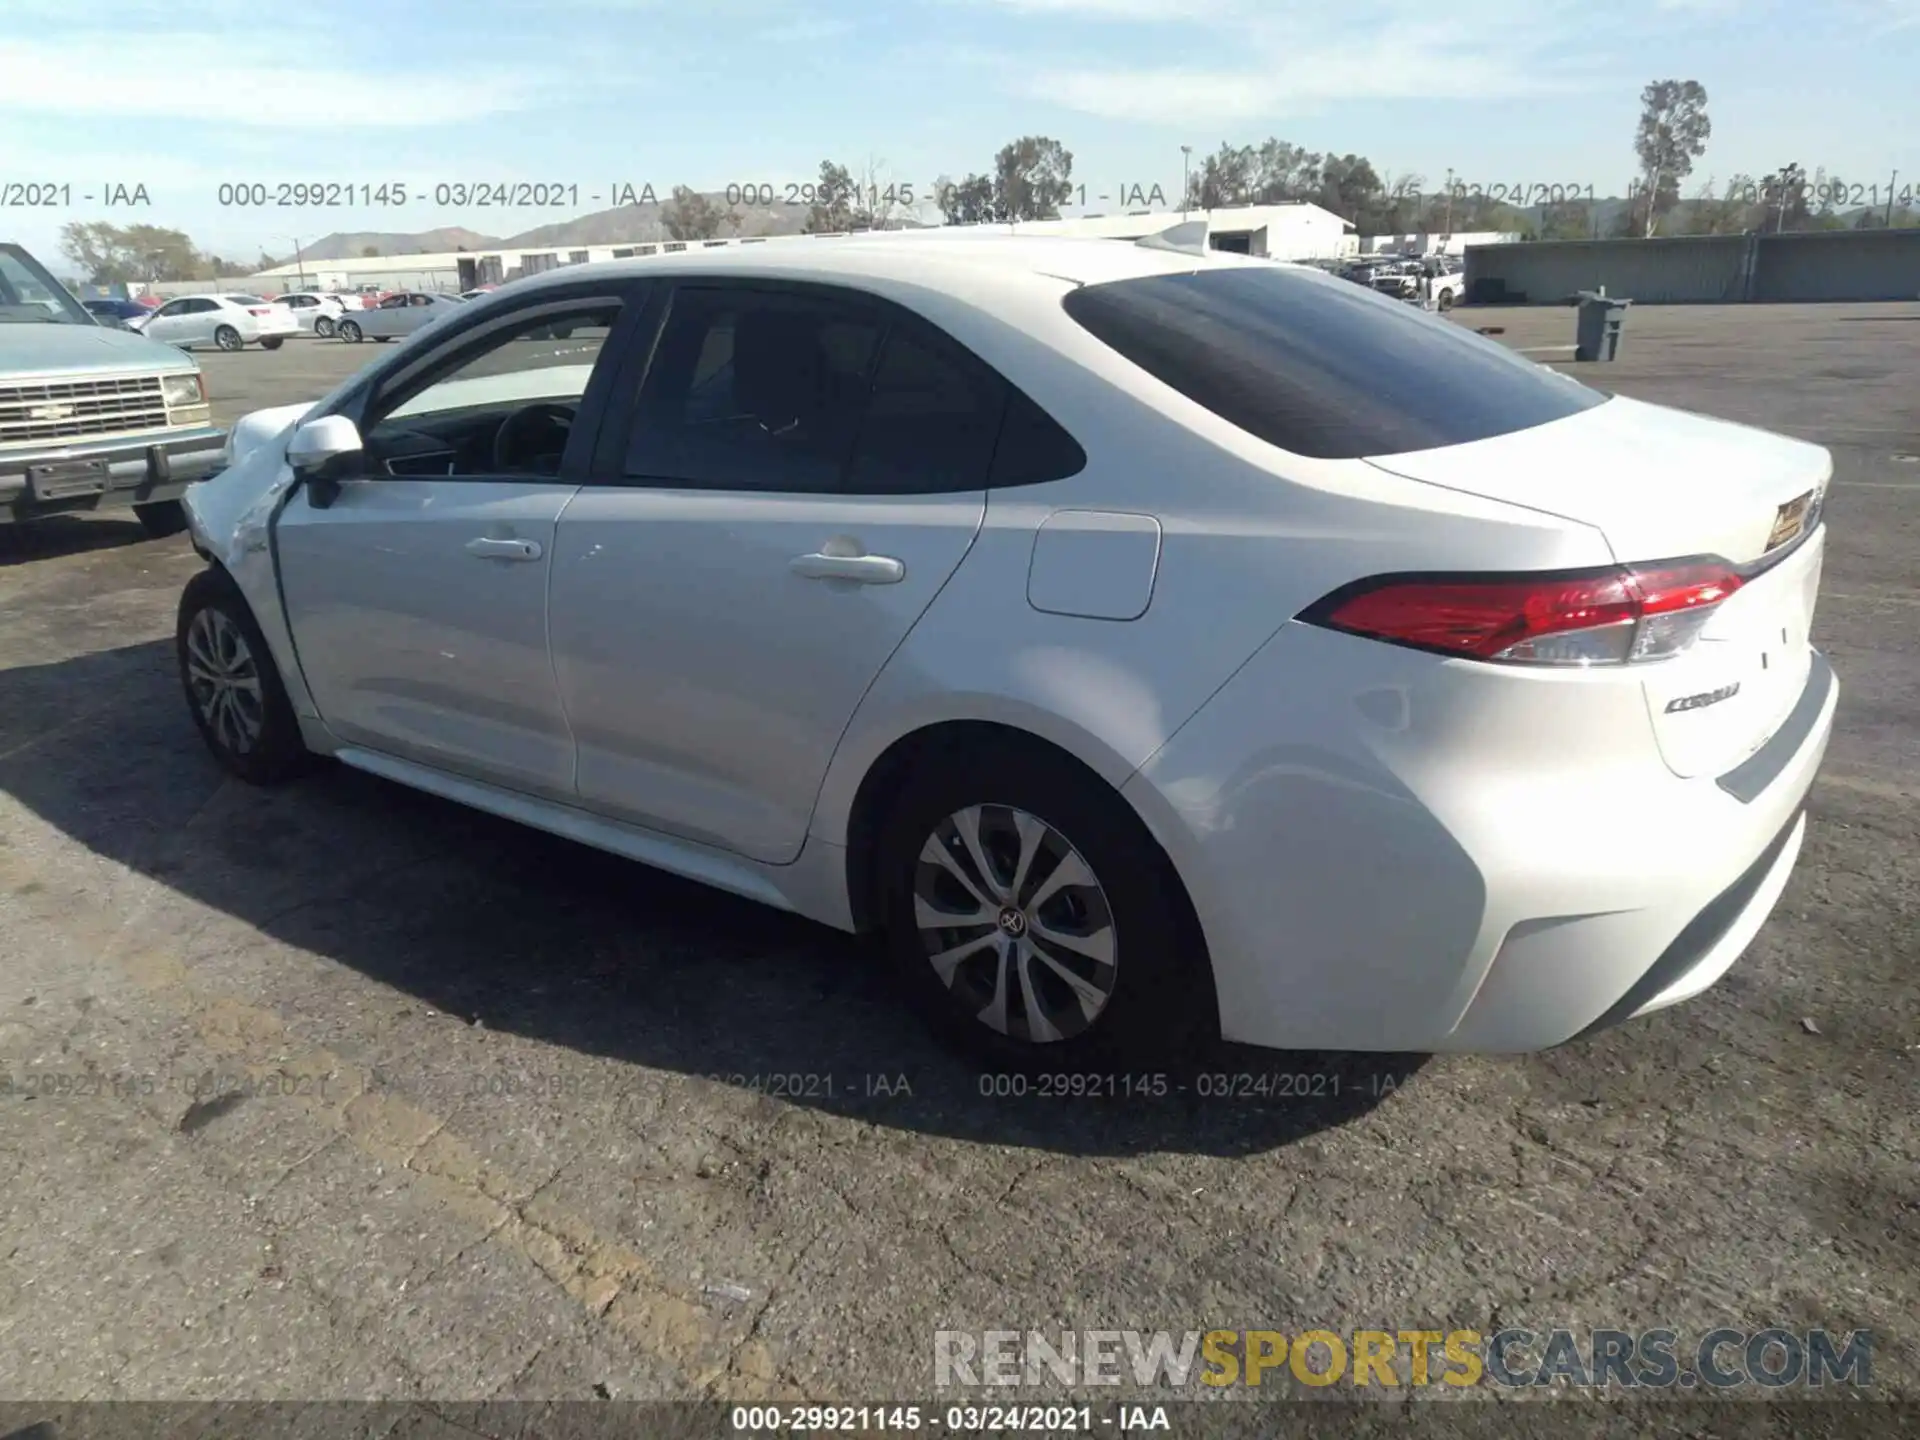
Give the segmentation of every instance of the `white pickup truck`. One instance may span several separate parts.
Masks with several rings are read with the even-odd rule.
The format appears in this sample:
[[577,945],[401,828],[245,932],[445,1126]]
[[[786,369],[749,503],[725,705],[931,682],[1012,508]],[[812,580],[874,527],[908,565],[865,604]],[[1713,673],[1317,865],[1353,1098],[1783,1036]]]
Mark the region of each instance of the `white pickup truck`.
[[205,384],[197,361],[175,348],[95,317],[21,246],[0,242],[0,525],[55,514],[128,506],[151,535],[172,534],[186,527],[178,497],[220,464],[226,434],[213,424]]

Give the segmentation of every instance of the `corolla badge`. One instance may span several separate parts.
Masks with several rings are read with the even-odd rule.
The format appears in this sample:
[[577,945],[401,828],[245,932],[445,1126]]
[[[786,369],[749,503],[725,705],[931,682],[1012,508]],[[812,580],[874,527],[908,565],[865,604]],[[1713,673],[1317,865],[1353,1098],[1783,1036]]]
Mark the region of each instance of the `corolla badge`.
[[1695,710],[1708,707],[1731,698],[1740,691],[1740,684],[1736,682],[1714,690],[1677,698],[1666,704],[1665,713],[1674,713]]

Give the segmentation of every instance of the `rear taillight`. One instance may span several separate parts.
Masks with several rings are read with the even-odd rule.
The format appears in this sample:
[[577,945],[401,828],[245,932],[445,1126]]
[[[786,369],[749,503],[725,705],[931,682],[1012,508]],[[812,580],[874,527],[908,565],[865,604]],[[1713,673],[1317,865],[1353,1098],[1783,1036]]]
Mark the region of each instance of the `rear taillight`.
[[1741,587],[1742,577],[1730,564],[1713,556],[1644,566],[1519,575],[1392,575],[1343,587],[1301,614],[1302,622],[1434,652],[1493,662],[1573,667],[1631,663],[1669,658],[1690,646],[1719,604]]
[[273,312],[270,307],[251,307],[248,312],[251,315],[258,317],[270,316]]

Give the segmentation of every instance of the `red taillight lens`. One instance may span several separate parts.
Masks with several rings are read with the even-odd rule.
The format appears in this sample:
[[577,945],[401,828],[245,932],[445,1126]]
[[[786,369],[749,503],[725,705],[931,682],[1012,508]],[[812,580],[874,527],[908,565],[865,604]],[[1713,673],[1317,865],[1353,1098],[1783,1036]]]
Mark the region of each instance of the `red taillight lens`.
[[253,307],[248,310],[250,314],[257,317],[270,316],[273,312],[270,307]]
[[1740,587],[1743,578],[1725,561],[1710,557],[1635,568],[1611,567],[1576,572],[1498,576],[1390,576],[1345,587],[1301,614],[1303,622],[1412,647],[1481,660],[1560,666],[1619,664],[1664,658],[1688,647],[1718,605]]

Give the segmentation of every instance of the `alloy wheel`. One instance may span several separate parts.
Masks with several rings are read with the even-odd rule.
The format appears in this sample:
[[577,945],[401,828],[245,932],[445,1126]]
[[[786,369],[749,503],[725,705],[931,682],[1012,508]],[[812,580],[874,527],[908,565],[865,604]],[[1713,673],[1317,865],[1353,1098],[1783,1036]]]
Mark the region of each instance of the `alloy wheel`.
[[1069,1040],[1089,1030],[1112,999],[1117,975],[1114,918],[1105,893],[1089,863],[1062,833],[1038,817],[1012,806],[985,804],[958,810],[934,827],[921,846],[913,883],[915,921],[928,963],[953,999],[982,1023],[1013,1038],[1039,1044]]
[[191,620],[186,640],[188,681],[193,700],[205,724],[225,748],[237,755],[250,754],[259,742],[265,721],[264,697],[259,667],[239,626],[221,610],[209,606],[198,611]]

